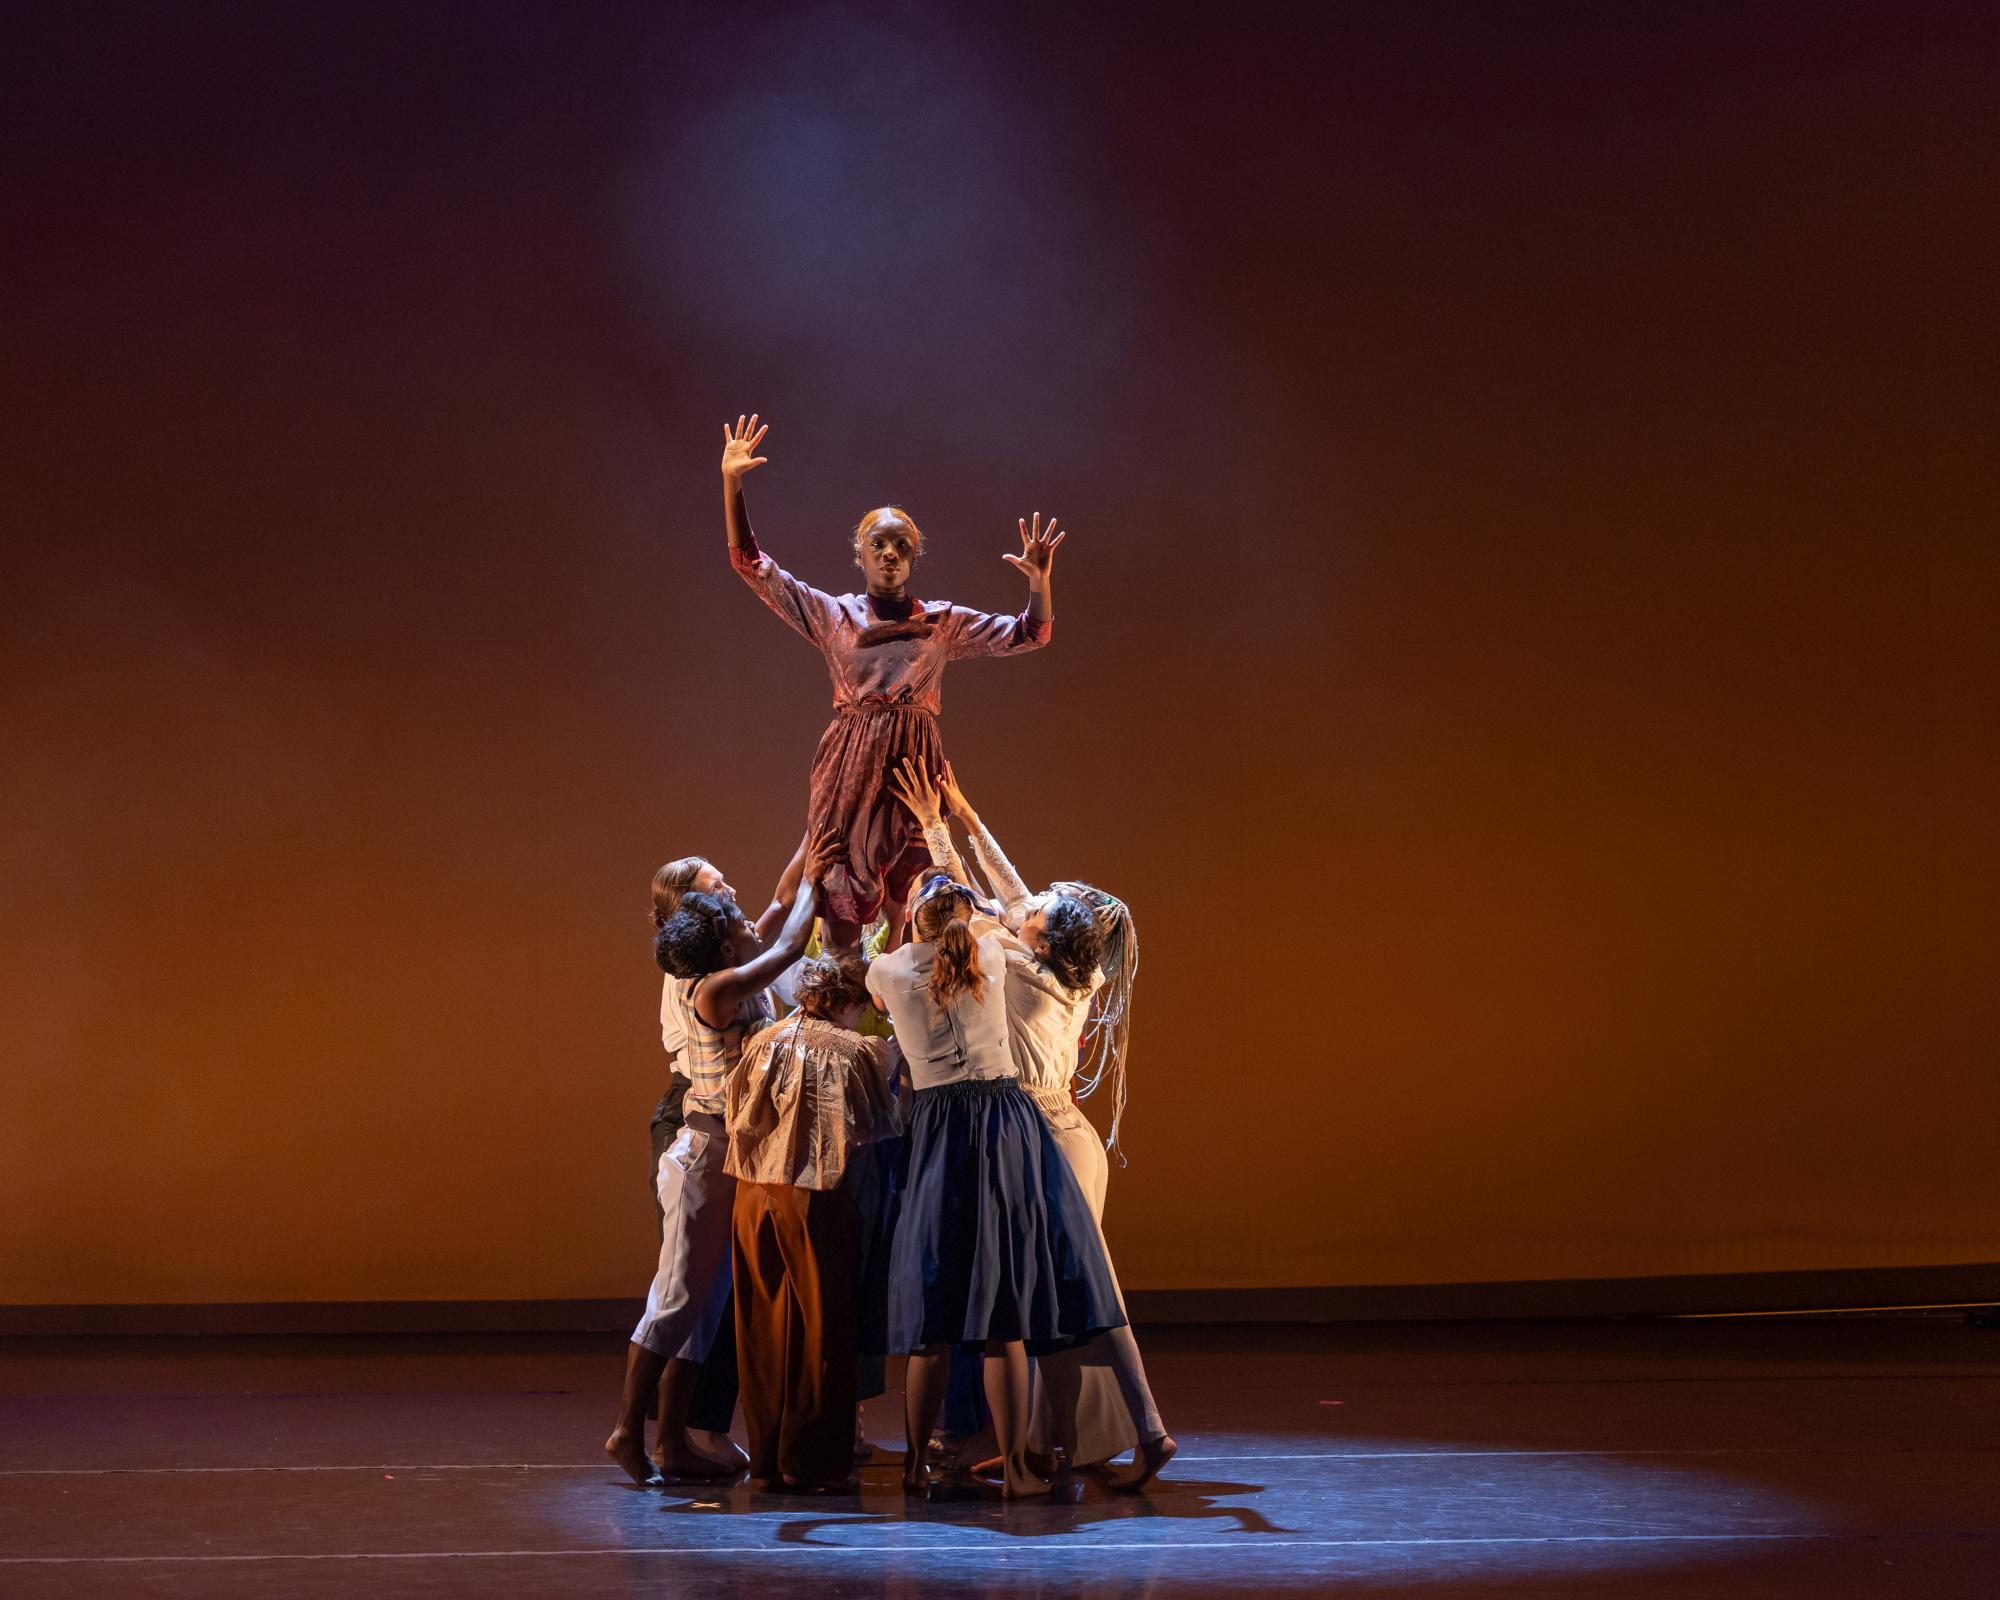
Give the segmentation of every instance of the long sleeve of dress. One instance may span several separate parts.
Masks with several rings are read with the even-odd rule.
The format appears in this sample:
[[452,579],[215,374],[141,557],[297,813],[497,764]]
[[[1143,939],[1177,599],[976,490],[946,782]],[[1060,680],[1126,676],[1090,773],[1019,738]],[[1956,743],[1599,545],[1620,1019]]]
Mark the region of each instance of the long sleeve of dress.
[[952,875],[958,882],[967,882],[965,868],[952,843],[949,827],[941,820],[924,826],[923,835],[933,866]]
[[1053,620],[1036,619],[1028,609],[1013,615],[980,612],[967,607],[953,605],[948,613],[951,630],[947,659],[1018,654],[1042,648],[1052,638]]
[[754,546],[731,549],[731,565],[757,595],[775,613],[804,638],[823,649],[840,616],[837,599],[797,579]]
[[975,857],[1002,904],[1009,924],[1017,926],[1025,914],[1030,896],[1029,890],[988,829],[981,822],[971,830],[971,844]]

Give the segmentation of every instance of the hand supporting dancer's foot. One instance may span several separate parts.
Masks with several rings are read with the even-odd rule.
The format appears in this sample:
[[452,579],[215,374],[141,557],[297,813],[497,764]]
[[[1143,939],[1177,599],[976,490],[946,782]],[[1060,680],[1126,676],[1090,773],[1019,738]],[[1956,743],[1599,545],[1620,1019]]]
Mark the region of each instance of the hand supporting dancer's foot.
[[1178,1445],[1170,1435],[1162,1434],[1153,1439],[1141,1441],[1134,1452],[1134,1476],[1116,1482],[1113,1487],[1122,1492],[1134,1493],[1142,1491],[1177,1452]]
[[604,1446],[605,1453],[641,1487],[657,1482],[659,1475],[644,1448],[642,1440],[624,1427],[619,1427],[607,1439]]

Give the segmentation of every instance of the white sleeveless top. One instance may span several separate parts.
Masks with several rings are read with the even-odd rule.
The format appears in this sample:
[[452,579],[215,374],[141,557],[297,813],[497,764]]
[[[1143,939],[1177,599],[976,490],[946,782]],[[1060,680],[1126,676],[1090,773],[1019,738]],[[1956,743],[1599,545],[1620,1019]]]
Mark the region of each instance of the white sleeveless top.
[[951,1007],[939,1008],[928,991],[934,968],[935,947],[926,941],[909,944],[876,959],[869,968],[869,988],[885,1006],[895,1027],[896,1042],[909,1064],[913,1086],[920,1090],[960,1081],[1017,1077],[1008,1028],[1005,952],[1000,940],[990,933],[976,941],[978,967],[985,981],[982,999],[962,992]]

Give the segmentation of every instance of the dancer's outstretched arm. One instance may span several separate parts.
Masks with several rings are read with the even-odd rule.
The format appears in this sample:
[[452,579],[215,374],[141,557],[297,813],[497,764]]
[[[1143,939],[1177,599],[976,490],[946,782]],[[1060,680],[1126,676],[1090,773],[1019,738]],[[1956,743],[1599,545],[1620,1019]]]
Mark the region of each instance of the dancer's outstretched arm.
[[772,611],[810,642],[822,647],[838,621],[839,607],[833,598],[793,577],[760,550],[750,524],[742,488],[743,477],[769,459],[754,453],[768,429],[753,415],[739,418],[734,428],[724,425],[725,445],[721,464],[727,545],[732,566]]
[[1008,926],[1017,928],[1026,915],[1031,896],[1027,886],[979,817],[956,780],[951,766],[947,763],[943,779],[944,802],[966,827],[975,859],[986,875],[1002,905]]
[[[899,775],[891,775],[891,789],[918,818],[933,864],[980,893],[980,885],[967,873],[962,859],[952,845],[950,832],[941,815],[939,790],[931,779],[906,760]],[[976,938],[995,933],[1008,948],[1025,952],[1028,948],[1015,936],[1021,917],[995,916],[993,906],[984,900],[975,906],[969,923]]]
[[905,759],[898,770],[889,774],[889,789],[912,813],[920,827],[934,867],[949,873],[959,882],[971,884],[963,862],[953,845],[949,828],[943,818],[939,791],[928,774],[922,772],[913,760]]
[[759,416],[752,414],[746,419],[740,415],[734,429],[724,424],[724,450],[721,465],[727,541],[733,559],[741,551],[754,560],[758,552],[743,499],[742,480],[754,468],[767,463],[768,459],[755,453],[769,426],[759,426]]
[[807,847],[807,843],[803,838],[773,891],[773,899],[756,921],[755,928],[760,940],[768,942],[782,926],[793,905],[802,879]]
[[965,606],[951,606],[949,655],[953,660],[973,656],[1018,654],[1040,648],[1050,641],[1053,632],[1052,567],[1054,553],[1067,534],[1058,531],[1054,517],[1045,526],[1037,512],[1032,521],[1021,519],[1022,554],[1002,556],[1029,579],[1029,603],[1023,612],[1011,615],[980,612]]
[[1029,614],[1041,623],[1053,623],[1052,566],[1054,554],[1066,535],[1057,531],[1056,520],[1052,515],[1044,531],[1039,513],[1033,514],[1033,525],[1023,518],[1019,525],[1024,548],[1020,556],[1004,555],[1003,559],[1027,576],[1030,587]]
[[816,837],[806,852],[801,883],[775,943],[743,966],[721,970],[702,981],[694,999],[698,1015],[711,1027],[725,1028],[743,1001],[761,992],[805,952],[817,911],[818,889],[826,871],[840,858],[842,846],[830,829]]

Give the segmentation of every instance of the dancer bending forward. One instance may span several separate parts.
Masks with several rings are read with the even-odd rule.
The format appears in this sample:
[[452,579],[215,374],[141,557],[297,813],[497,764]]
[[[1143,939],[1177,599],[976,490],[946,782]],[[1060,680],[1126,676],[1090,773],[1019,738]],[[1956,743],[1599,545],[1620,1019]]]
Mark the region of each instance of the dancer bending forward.
[[[765,992],[772,980],[803,954],[816,912],[818,887],[839,849],[830,837],[820,837],[807,850],[801,882],[774,944],[767,949],[732,898],[689,891],[657,933],[656,950],[661,966],[684,983],[670,988],[668,1004],[677,1009],[684,1043],[678,1066],[688,1081],[682,1130],[660,1164],[659,1196],[665,1216],[659,1266],[631,1344],[619,1419],[604,1448],[638,1484],[660,1475],[675,1479],[725,1476],[735,1471],[697,1450],[686,1433],[697,1376],[726,1313],[731,1283],[730,1242],[735,1181],[726,1173],[725,1081],[742,1053],[746,1014],[765,1024],[772,1014]],[[658,1432],[652,1464],[642,1446],[647,1401],[657,1387]]]
[[[1137,966],[1137,934],[1123,901],[1085,884],[1067,880],[1033,896],[946,769],[943,796],[968,830],[975,857],[1002,908],[1003,927],[976,915],[972,930],[996,934],[1003,948],[1009,1040],[1014,1064],[1088,1199],[1100,1232],[1108,1175],[1106,1149],[1074,1100],[1086,1032],[1090,1035],[1085,1094],[1108,1074],[1114,1097],[1113,1141],[1125,1102],[1124,1069],[1131,989]],[[1135,1472],[1115,1487],[1142,1489],[1176,1452],[1150,1389],[1136,1338],[1127,1322],[1093,1338],[1087,1346],[1044,1356],[1030,1433],[1038,1447],[1054,1442],[1076,1465],[1098,1465],[1133,1448]],[[940,792],[925,774],[906,766],[895,787],[923,830],[934,862],[963,874],[943,820]]]
[[742,479],[767,459],[754,453],[767,432],[755,415],[727,427],[721,466],[729,553],[734,567],[773,611],[823,653],[833,683],[835,717],[819,742],[811,769],[807,834],[830,828],[844,845],[846,861],[830,875],[822,911],[831,948],[856,949],[862,928],[887,906],[890,925],[901,927],[904,900],[927,855],[918,831],[887,789],[887,776],[907,757],[929,771],[941,770],[944,755],[937,724],[945,664],[967,656],[1020,654],[1042,647],[1052,636],[1051,562],[1064,537],[1053,520],[1021,523],[1022,552],[1003,556],[1029,580],[1029,604],[1016,616],[912,598],[907,584],[924,540],[914,520],[898,506],[869,511],[853,532],[854,557],[866,577],[865,594],[829,595],[794,578],[759,550],[744,503]]
[[954,1344],[983,1349],[985,1389],[1001,1451],[1004,1492],[1013,1497],[1051,1488],[1027,1463],[1028,1354],[1064,1348],[1126,1320],[1088,1202],[1032,1100],[1022,1091],[1009,1044],[1004,951],[997,936],[975,937],[968,925],[974,898],[965,886],[940,873],[927,881],[914,907],[916,942],[881,957],[870,967],[869,989],[891,1017],[915,1087],[909,1122],[909,1174],[891,1255],[890,1326],[891,1350],[910,1352],[906,1382],[906,1491],[929,1492],[928,1448]]

